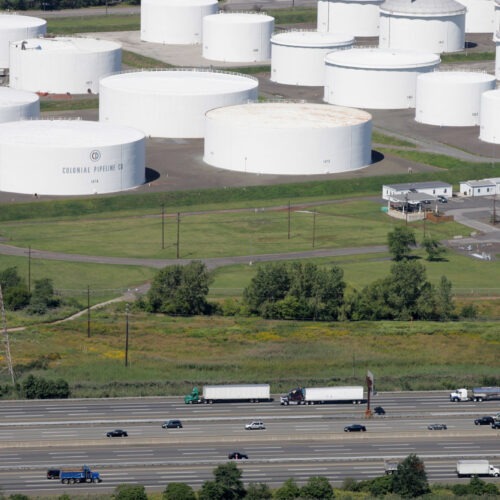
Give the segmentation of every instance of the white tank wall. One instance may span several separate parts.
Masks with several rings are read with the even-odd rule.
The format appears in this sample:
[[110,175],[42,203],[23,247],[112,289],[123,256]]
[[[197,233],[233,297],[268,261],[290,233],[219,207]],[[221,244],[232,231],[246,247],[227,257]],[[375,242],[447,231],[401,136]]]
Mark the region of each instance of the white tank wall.
[[439,17],[416,17],[393,15],[380,11],[380,33],[379,44],[380,48],[417,50],[436,53],[444,53],[462,51],[465,45],[465,14],[454,15]]
[[154,43],[171,44],[202,44],[203,17],[217,13],[218,9],[218,0],[141,0],[141,40]]
[[[307,86],[323,86],[325,79],[324,75],[325,71],[324,59],[327,54],[333,51],[351,47],[355,39],[347,35],[339,35],[339,41],[342,37],[345,42],[326,45],[327,37],[325,36],[325,46],[299,46],[285,45],[281,43],[282,37],[280,39],[281,34],[277,34],[271,40],[272,53],[271,64],[271,81],[283,84]],[[322,34],[332,36],[328,33],[309,32],[309,34],[316,39],[321,38]],[[298,32],[296,36],[304,35],[304,43],[308,40],[308,32]]]
[[[425,60],[413,63],[414,57],[411,53],[407,55],[397,56],[395,62],[390,61],[392,52],[378,49],[354,49],[335,53],[345,55],[343,62],[338,64],[330,61],[328,55],[325,64],[325,78],[324,101],[334,105],[372,109],[402,109],[415,107],[416,79],[421,74],[433,71],[440,63],[439,57],[431,54],[423,54]],[[355,58],[358,51],[367,53],[369,58],[365,63],[359,64],[355,62],[349,66],[350,51]],[[383,56],[379,65],[377,59],[379,50]],[[371,58],[370,52],[374,52],[375,57]],[[398,61],[402,62],[398,68]]]
[[456,0],[467,8],[467,11],[465,19],[465,33],[494,33],[495,7],[495,0]]
[[0,123],[17,121],[22,120],[30,120],[39,118],[40,112],[40,100],[38,95],[34,93],[11,89],[6,87],[0,87]]
[[145,139],[143,134],[136,130],[123,127],[113,127],[95,122],[59,120],[61,121],[28,121],[0,124],[0,191],[29,194],[56,195],[80,195],[115,192],[133,188],[145,182]]
[[450,72],[435,72],[421,75],[417,78],[416,95],[416,108],[415,121],[422,123],[440,126],[477,126],[480,122],[480,114],[481,96],[483,92],[494,89],[496,85],[495,78],[485,73]]
[[318,0],[317,7],[317,29],[321,32],[342,32],[351,33],[355,36],[362,37],[371,37],[379,35],[379,6],[383,0],[377,1],[364,1]]
[[119,71],[121,67],[121,44],[109,41],[84,38],[48,38],[28,40],[25,51],[22,48],[23,41],[12,42],[10,46],[10,87],[35,92],[83,94],[90,93],[99,93],[99,79],[104,75]]
[[13,15],[0,15],[0,68],[4,69],[9,68],[10,50],[10,42],[43,36],[46,32],[47,22],[43,19],[27,16]]
[[495,5],[495,11],[494,32],[499,32],[500,30],[500,0],[496,0]]
[[495,75],[497,80],[500,80],[500,30],[496,35],[494,39],[496,46],[495,69]]
[[[206,133],[204,151],[204,161],[210,165],[220,168],[243,172],[262,174],[295,175],[309,175],[333,173],[358,169],[371,163],[371,115],[357,110],[345,110],[346,114],[355,113],[362,113],[363,117],[357,124],[338,126],[315,126],[307,122],[308,109],[312,109],[311,113],[321,113],[321,104],[312,105],[308,104],[301,105],[292,103],[268,103],[266,109],[273,115],[272,106],[290,106],[297,107],[297,117],[293,119],[294,125],[290,127],[287,118],[275,120],[266,117],[265,111],[247,121],[245,117],[223,116],[233,111],[229,107],[222,111],[222,116],[217,109],[207,113]],[[245,108],[244,106],[233,106],[234,110]],[[266,104],[253,104],[245,106],[264,106]],[[268,119],[273,122],[273,127],[268,124]],[[248,108],[251,116],[253,108]]]
[[482,94],[481,99],[480,124],[480,140],[490,143],[500,144],[500,89],[488,91]]
[[234,73],[185,69],[183,70],[147,71],[114,75],[102,79],[100,83],[99,110],[99,121],[132,126],[142,130],[147,136],[177,138],[200,138],[204,136],[205,128],[205,113],[210,109],[253,101],[258,98],[258,82],[255,78]]
[[251,13],[220,13],[204,17],[203,22],[203,47],[202,56],[209,60],[229,62],[251,62],[266,61],[271,58],[271,46],[270,41],[274,28],[274,18],[263,14]]

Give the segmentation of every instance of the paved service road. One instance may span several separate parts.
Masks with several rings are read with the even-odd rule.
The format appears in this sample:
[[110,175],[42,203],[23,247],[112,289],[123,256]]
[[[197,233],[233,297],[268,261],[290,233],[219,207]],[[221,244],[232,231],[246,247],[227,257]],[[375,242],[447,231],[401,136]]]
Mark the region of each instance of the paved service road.
[[[444,391],[406,393],[378,393],[372,404],[384,406],[387,416],[363,420],[365,405],[323,405],[282,407],[277,400],[270,403],[240,404],[185,405],[180,398],[146,398],[52,401],[5,401],[0,409],[0,482],[4,492],[60,494],[69,487],[45,479],[44,472],[47,467],[89,465],[103,474],[103,484],[70,487],[80,492],[87,488],[109,493],[119,483],[136,482],[160,491],[169,481],[181,481],[197,486],[210,477],[215,466],[226,461],[228,452],[238,450],[250,455],[248,462],[240,462],[246,481],[263,481],[275,485],[292,476],[299,482],[318,474],[326,476],[338,487],[346,477],[361,479],[382,475],[383,458],[404,457],[414,452],[424,459],[431,481],[456,481],[454,465],[458,457],[481,457],[500,462],[500,432],[487,426],[475,426],[472,421],[479,416],[495,414],[498,410],[498,402],[450,404]],[[363,422],[368,428],[366,433],[349,434],[342,431],[346,424]],[[244,424],[254,419],[264,420],[266,431],[244,431]],[[181,418],[184,429],[161,429],[161,422],[169,418]],[[129,438],[105,438],[105,432],[120,427],[128,431]],[[428,423],[447,423],[448,431],[427,431]]]

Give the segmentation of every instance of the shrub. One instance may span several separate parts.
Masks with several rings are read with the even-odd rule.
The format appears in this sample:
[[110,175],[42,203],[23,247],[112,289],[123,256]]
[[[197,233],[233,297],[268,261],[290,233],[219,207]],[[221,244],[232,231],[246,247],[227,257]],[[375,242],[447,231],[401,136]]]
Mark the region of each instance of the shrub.
[[196,496],[192,488],[188,485],[184,483],[174,483],[167,484],[167,486],[163,493],[163,500],[196,500]]
[[148,500],[144,485],[137,485],[121,484],[116,487],[113,495],[113,499],[118,500]]
[[334,491],[327,478],[320,476],[314,476],[309,478],[308,482],[301,488],[300,492],[301,498],[309,500],[330,500],[334,498]]

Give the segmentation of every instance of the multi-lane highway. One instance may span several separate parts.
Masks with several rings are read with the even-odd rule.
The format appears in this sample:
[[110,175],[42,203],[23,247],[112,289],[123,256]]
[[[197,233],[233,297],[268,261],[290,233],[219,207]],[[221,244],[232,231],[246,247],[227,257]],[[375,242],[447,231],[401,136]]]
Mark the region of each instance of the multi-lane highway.
[[[136,482],[153,489],[163,489],[168,482],[179,481],[197,486],[210,477],[215,465],[226,462],[228,452],[239,450],[249,455],[249,461],[239,461],[245,481],[279,484],[291,476],[302,482],[312,475],[325,475],[338,487],[345,478],[366,479],[383,474],[383,458],[403,457],[414,452],[424,459],[430,481],[456,482],[455,463],[459,457],[489,458],[495,464],[500,464],[500,432],[487,426],[474,426],[473,419],[500,412],[500,402],[466,403],[449,403],[445,392],[424,393],[385,393],[375,396],[374,405],[384,406],[387,415],[364,419],[365,405],[326,405],[281,407],[278,402],[253,404],[184,405],[180,398],[165,398],[3,402],[0,411],[0,486],[4,492],[61,493],[69,489],[107,491],[124,482]],[[104,479],[102,484],[66,486],[44,479],[47,467],[78,466],[87,464],[99,471]],[[264,420],[267,428],[262,431],[245,431],[244,424],[254,419]],[[161,429],[161,423],[168,418],[181,418],[184,429]],[[367,433],[346,434],[342,428],[351,423],[364,423]],[[130,435],[126,438],[105,438],[106,431],[122,427]],[[446,431],[428,431],[428,423],[447,423]]]

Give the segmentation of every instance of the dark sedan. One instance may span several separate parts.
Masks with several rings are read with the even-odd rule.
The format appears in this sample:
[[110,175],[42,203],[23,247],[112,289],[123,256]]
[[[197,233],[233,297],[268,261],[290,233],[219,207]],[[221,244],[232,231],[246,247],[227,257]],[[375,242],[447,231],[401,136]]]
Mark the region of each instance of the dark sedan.
[[446,424],[438,423],[440,424],[429,424],[427,428],[429,429],[427,430],[447,430],[447,428]]
[[373,409],[375,410],[373,410],[376,415],[385,415],[386,413],[383,407],[379,406],[378,406]]
[[490,425],[494,423],[494,421],[493,417],[489,416],[484,416],[480,418],[474,420],[474,424],[477,425]]
[[233,452],[228,454],[228,458],[231,459],[237,459],[235,460],[242,459],[248,459],[248,455],[245,454],[237,451],[235,451]]
[[128,433],[125,431],[120,429],[116,429],[107,433],[106,435],[108,438],[113,437],[128,437]]
[[366,427],[364,425],[358,424],[353,424],[348,426],[347,425],[344,429],[344,432],[364,432],[366,431]]

